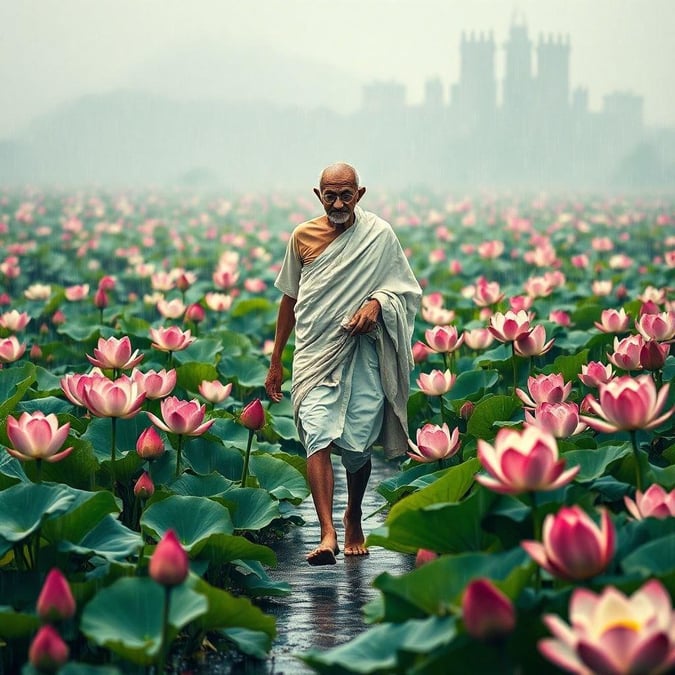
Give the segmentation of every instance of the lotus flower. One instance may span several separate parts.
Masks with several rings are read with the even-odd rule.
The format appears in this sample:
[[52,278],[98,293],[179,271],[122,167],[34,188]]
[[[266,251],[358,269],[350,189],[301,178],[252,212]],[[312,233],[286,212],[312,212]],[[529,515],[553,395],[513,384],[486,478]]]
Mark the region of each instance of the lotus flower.
[[164,442],[154,427],[151,426],[145,429],[139,436],[136,443],[136,450],[138,455],[142,458],[148,460],[153,460],[158,458],[165,453],[165,449]]
[[84,390],[90,386],[91,381],[95,378],[105,377],[99,368],[94,368],[89,374],[69,374],[62,377],[60,381],[61,388],[66,396],[75,406],[86,407],[83,394]]
[[48,574],[43,585],[37,601],[36,610],[39,617],[46,621],[51,621],[68,619],[74,616],[77,607],[68,582],[66,578],[58,568],[52,568]]
[[582,432],[587,428],[586,424],[580,421],[578,404],[571,402],[551,403],[545,402],[537,405],[533,416],[527,409],[525,412],[525,423],[535,426],[552,434],[557,438],[564,439]]
[[75,285],[66,287],[64,292],[67,300],[71,302],[75,302],[80,301],[86,299],[89,293],[89,288],[90,288],[88,284],[83,284],[81,285]]
[[652,579],[630,596],[609,585],[598,595],[584,588],[578,588],[573,591],[569,607],[569,626],[556,615],[546,614],[543,620],[555,637],[538,641],[539,651],[549,660],[566,671],[586,675],[593,673],[624,675],[668,673],[675,667],[675,622],[669,594],[658,580]]
[[535,377],[530,376],[527,380],[529,395],[518,387],[515,392],[527,407],[534,408],[543,403],[559,403],[565,401],[571,392],[572,386],[571,382],[565,384],[562,374],[557,373],[553,373],[548,375],[539,375]]
[[14,333],[24,330],[30,320],[30,316],[25,312],[19,312],[16,310],[11,310],[0,315],[0,326]]
[[190,321],[194,323],[199,323],[205,320],[205,311],[203,307],[198,303],[193,303],[186,307],[185,316],[185,320]]
[[488,348],[493,343],[494,338],[488,328],[478,328],[477,329],[465,330],[463,334],[465,344],[471,349],[476,351]]
[[262,428],[265,424],[265,413],[260,400],[258,399],[253,399],[242,411],[239,418],[240,422],[247,428],[254,431]]
[[538,325],[527,334],[515,340],[513,344],[515,353],[524,357],[540,356],[548,352],[554,344],[554,338],[546,342],[546,333],[543,325]]
[[505,313],[497,312],[490,317],[490,324],[488,328],[495,338],[502,343],[512,342],[526,335],[530,332],[530,316],[526,311],[522,310],[517,312],[509,311]]
[[482,439],[478,439],[477,456],[489,475],[476,475],[476,481],[495,492],[507,494],[519,494],[525,492],[554,490],[569,483],[581,468],[577,465],[565,471],[565,460],[559,459],[557,443],[555,437],[549,433],[532,426],[526,426],[522,431],[506,428],[500,429],[497,433],[494,447]]
[[407,442],[414,451],[407,453],[410,458],[416,461],[423,462],[432,462],[450,458],[456,454],[460,448],[459,431],[456,427],[451,433],[446,422],[440,426],[431,424],[426,424],[417,431],[416,435],[417,445],[410,440]]
[[599,362],[588,362],[588,364],[581,366],[581,373],[579,376],[580,381],[587,386],[593,388],[597,388],[600,384],[604,384],[610,381],[614,376],[614,370],[610,364],[603,364]]
[[139,412],[146,397],[145,393],[140,390],[137,383],[127,376],[124,375],[112,381],[104,377],[94,377],[82,389],[82,395],[85,405],[93,416],[128,419],[134,416]]
[[601,331],[605,333],[619,333],[626,332],[628,329],[630,318],[626,313],[623,307],[618,310],[611,308],[602,310],[600,322],[594,322],[595,326]]
[[627,371],[642,369],[641,360],[641,352],[644,345],[644,340],[641,335],[637,334],[628,336],[620,341],[616,337],[614,340],[614,352],[608,355],[609,361],[618,368]]
[[69,655],[69,649],[55,628],[48,624],[46,624],[39,629],[29,647],[28,658],[32,666],[40,672],[56,672],[61,666],[67,662]]
[[477,306],[482,307],[492,306],[500,301],[504,298],[504,294],[500,289],[498,282],[488,282],[483,276],[476,282],[475,292],[472,299]]
[[26,349],[26,345],[23,343],[19,343],[18,339],[13,335],[7,338],[0,339],[0,364],[6,364],[15,362],[22,357]]
[[422,342],[418,340],[412,346],[412,354],[414,363],[420,363],[426,361],[429,355],[435,353],[427,345]]
[[205,295],[204,299],[208,308],[213,311],[222,312],[227,311],[230,309],[232,302],[232,297],[227,294],[210,292]]
[[650,517],[660,519],[664,519],[675,516],[675,489],[668,492],[661,486],[654,483],[645,491],[637,491],[634,500],[627,496],[624,497],[624,502],[630,514],[638,520]]
[[657,395],[655,382],[650,375],[643,375],[634,378],[630,376],[617,377],[606,384],[599,384],[599,402],[591,398],[587,400],[588,407],[599,417],[581,416],[581,420],[597,431],[608,433],[622,430],[651,429],[659,425],[671,416],[675,408],[662,413],[669,392],[669,384],[663,385]]
[[202,380],[198,387],[198,391],[203,398],[211,403],[216,404],[222,402],[230,395],[232,388],[232,383],[224,385],[218,380],[209,381],[207,380]]
[[417,380],[417,385],[424,394],[428,396],[440,396],[448,392],[452,387],[456,380],[456,376],[448,369],[442,371],[434,369],[429,374],[421,373]]
[[131,374],[131,378],[137,383],[140,391],[145,392],[147,399],[153,400],[163,398],[172,392],[175,387],[177,378],[177,374],[175,369],[168,370],[163,369],[159,371],[151,370],[144,373],[134,368]]
[[130,338],[127,335],[119,339],[113,336],[107,339],[99,338],[98,343],[98,347],[94,349],[94,356],[86,355],[91,364],[102,369],[107,369],[124,370],[133,368],[142,361],[143,355],[136,349],[132,355]]
[[463,336],[459,337],[456,326],[436,326],[425,331],[425,338],[429,348],[438,353],[451,353],[457,350],[463,342]]
[[660,342],[672,340],[675,336],[675,311],[671,310],[657,314],[642,314],[635,323],[636,328],[641,335],[647,340],[655,340]]
[[650,371],[656,371],[662,369],[664,366],[670,350],[670,344],[666,343],[660,343],[654,340],[647,340],[644,344],[640,352],[640,366],[644,369]]
[[157,545],[150,559],[149,566],[149,573],[152,579],[163,586],[172,587],[180,584],[187,578],[189,571],[189,559],[187,553],[180,543],[174,531],[169,529]]
[[159,402],[163,420],[149,412],[147,414],[151,421],[160,429],[166,432],[182,435],[193,436],[198,436],[206,432],[213,424],[215,420],[204,421],[206,408],[195,399],[189,401],[181,400],[174,396],[170,396]]
[[164,318],[175,319],[182,317],[186,310],[186,306],[180,298],[175,298],[169,301],[163,298],[157,301],[157,310]]
[[162,327],[158,328],[151,327],[149,330],[152,341],[152,347],[161,351],[171,352],[180,351],[185,349],[197,339],[191,335],[190,329],[183,331],[176,326],[171,326],[167,328]]
[[134,492],[135,496],[142,499],[146,499],[154,494],[155,487],[151,477],[145,470],[134,484]]
[[20,460],[45,460],[49,462],[56,462],[68,456],[73,451],[72,446],[60,452],[60,450],[68,435],[70,428],[69,422],[59,427],[57,416],[52,413],[45,415],[40,410],[33,413],[23,412],[17,420],[11,414],[7,418],[7,435],[13,447],[7,449],[8,453]]
[[583,580],[598,575],[606,569],[614,555],[616,534],[614,526],[606,510],[602,508],[600,528],[578,505],[563,507],[555,514],[549,514],[544,520],[542,536],[543,543],[532,541],[524,541],[520,543],[534,561],[554,576],[570,580]]
[[475,639],[487,640],[510,634],[514,630],[516,622],[515,610],[511,600],[488,579],[478,578],[468,583],[462,598],[462,618],[468,634]]

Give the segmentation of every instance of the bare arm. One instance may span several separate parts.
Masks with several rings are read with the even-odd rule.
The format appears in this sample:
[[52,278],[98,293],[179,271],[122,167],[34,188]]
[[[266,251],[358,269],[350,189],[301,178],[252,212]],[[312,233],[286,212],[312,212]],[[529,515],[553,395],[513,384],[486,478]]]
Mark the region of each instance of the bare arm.
[[283,396],[281,392],[281,386],[283,379],[283,375],[282,354],[289,337],[295,326],[295,315],[294,311],[296,299],[284,294],[280,302],[278,313],[274,344],[273,351],[271,357],[269,370],[265,382],[265,388],[269,398],[274,402],[280,401]]

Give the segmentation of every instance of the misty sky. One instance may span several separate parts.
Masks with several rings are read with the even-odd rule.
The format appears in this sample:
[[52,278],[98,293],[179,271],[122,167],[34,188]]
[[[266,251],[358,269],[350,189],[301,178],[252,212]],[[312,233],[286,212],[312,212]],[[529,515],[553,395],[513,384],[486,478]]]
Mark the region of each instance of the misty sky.
[[[221,98],[224,85],[216,69],[204,68],[204,61],[219,50],[252,55],[264,69],[265,60],[283,57],[318,64],[325,74],[325,91],[339,97],[345,82],[360,84],[375,80],[399,80],[408,86],[408,102],[420,102],[425,80],[438,75],[448,87],[458,76],[458,43],[462,30],[493,31],[499,46],[505,41],[514,10],[522,12],[535,41],[540,32],[569,33],[571,41],[571,85],[589,87],[591,109],[599,109],[604,94],[614,90],[632,91],[645,97],[645,117],[647,124],[675,126],[675,41],[671,40],[675,21],[675,0],[333,0],[91,0],[0,0],[0,139],[20,132],[30,121],[79,96],[127,88],[147,87],[152,78],[171,80],[171,68],[181,69],[183,81],[199,83],[181,90],[190,97]],[[355,109],[360,103],[352,90],[345,90],[342,110]]]

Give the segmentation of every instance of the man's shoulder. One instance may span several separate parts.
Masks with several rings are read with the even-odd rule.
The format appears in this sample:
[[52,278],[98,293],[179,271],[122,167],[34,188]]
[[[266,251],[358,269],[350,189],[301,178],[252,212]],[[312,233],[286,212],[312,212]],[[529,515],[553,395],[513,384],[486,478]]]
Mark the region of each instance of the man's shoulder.
[[372,232],[384,231],[393,233],[393,229],[390,223],[375,213],[368,211],[362,209],[360,216],[365,220]]
[[326,215],[322,215],[298,224],[293,231],[293,236],[296,237],[309,233],[315,233],[330,229],[330,226]]

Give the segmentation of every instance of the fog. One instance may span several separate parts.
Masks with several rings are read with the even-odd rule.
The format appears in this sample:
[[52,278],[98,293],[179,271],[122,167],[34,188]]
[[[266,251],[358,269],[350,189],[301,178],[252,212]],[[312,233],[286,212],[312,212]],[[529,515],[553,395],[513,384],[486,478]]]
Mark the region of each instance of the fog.
[[223,0],[79,0],[0,2],[0,53],[0,179],[7,183],[186,184],[237,188],[296,187],[312,182],[320,165],[340,158],[354,161],[375,181],[386,185],[555,186],[658,186],[672,184],[675,159],[675,69],[675,44],[669,35],[675,20],[673,0],[455,0],[380,0],[327,2],[323,0],[259,0],[253,4]]

